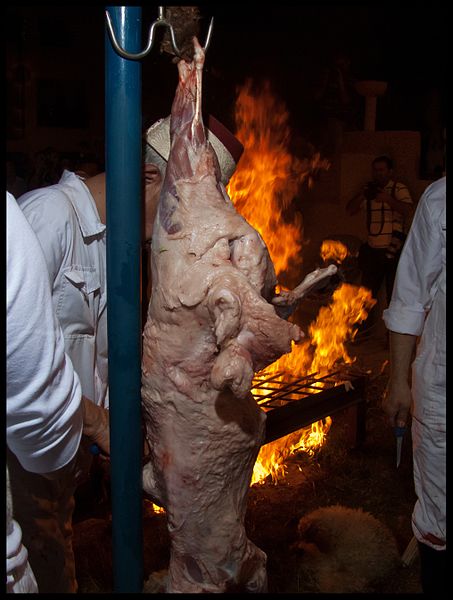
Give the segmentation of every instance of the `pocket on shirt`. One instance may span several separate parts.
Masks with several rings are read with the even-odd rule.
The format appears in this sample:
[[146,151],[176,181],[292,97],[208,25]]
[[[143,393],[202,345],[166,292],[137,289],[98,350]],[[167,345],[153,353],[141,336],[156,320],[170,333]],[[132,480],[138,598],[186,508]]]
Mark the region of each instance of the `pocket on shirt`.
[[63,272],[62,283],[62,287],[57,309],[57,316],[64,332],[65,337],[85,335],[91,336],[95,334],[98,316],[98,310],[100,298],[100,282],[98,274],[94,267],[84,267],[76,265],[66,268]]

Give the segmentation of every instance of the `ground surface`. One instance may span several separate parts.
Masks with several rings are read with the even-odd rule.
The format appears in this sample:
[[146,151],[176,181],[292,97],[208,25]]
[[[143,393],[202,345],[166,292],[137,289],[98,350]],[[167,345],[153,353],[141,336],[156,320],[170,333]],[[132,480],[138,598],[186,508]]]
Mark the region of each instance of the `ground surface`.
[[[395,469],[395,439],[380,408],[380,400],[388,378],[388,354],[384,328],[378,328],[370,339],[349,345],[351,356],[355,356],[357,366],[369,372],[369,383],[366,393],[366,439],[360,447],[351,448],[348,422],[339,413],[335,416],[325,444],[312,458],[302,453],[289,459],[287,477],[276,485],[269,482],[253,486],[250,490],[246,520],[248,535],[252,541],[267,553],[268,563],[269,592],[275,593],[310,592],[297,573],[297,557],[291,545],[297,540],[297,525],[300,518],[317,508],[337,504],[352,508],[360,508],[379,519],[393,534],[401,555],[412,538],[410,519],[415,498],[413,489],[410,432],[405,436],[401,465]],[[111,516],[108,496],[103,496],[100,490],[92,486],[83,488],[78,495],[74,532],[74,545],[80,593],[111,593],[113,589],[111,553]],[[148,502],[144,501],[143,519],[144,539],[144,570],[145,582],[152,574],[160,571],[165,574],[169,557],[169,545],[165,515],[157,515],[153,513]],[[400,567],[374,590],[378,593],[409,594],[420,593],[418,556],[409,567]]]

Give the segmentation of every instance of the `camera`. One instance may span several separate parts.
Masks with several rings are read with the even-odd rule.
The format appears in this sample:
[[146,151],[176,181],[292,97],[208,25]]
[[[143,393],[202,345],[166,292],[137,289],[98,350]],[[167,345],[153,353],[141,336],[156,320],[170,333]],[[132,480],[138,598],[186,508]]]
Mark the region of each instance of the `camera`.
[[374,199],[381,190],[380,186],[377,183],[373,182],[368,182],[365,187],[363,193],[366,199],[370,200]]

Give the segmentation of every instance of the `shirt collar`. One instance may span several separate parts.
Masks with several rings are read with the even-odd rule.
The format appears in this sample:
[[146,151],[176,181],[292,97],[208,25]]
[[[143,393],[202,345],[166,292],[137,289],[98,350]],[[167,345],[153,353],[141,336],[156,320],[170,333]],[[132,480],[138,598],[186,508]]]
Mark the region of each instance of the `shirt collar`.
[[83,237],[88,237],[100,234],[105,231],[106,227],[100,220],[99,214],[93,198],[87,187],[79,177],[74,173],[65,169],[58,183],[64,186],[76,214]]

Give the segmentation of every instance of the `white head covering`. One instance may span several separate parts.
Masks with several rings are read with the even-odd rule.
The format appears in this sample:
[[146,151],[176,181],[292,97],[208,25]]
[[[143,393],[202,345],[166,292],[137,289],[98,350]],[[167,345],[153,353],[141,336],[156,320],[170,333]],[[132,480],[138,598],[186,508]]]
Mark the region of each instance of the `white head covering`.
[[[216,154],[220,166],[222,183],[226,185],[233,174],[243,151],[243,146],[232,133],[213,117],[208,115],[207,139],[211,144]],[[170,154],[170,116],[155,122],[146,132],[146,138],[147,144],[167,162]]]

